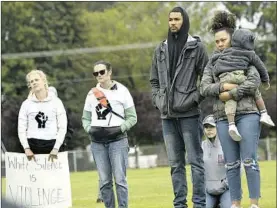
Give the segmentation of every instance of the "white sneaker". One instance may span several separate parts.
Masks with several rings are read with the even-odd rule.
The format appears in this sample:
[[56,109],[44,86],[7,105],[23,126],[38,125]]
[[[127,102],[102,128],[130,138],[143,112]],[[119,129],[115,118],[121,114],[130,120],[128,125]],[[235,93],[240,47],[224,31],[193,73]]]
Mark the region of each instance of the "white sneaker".
[[270,116],[271,115],[269,115],[266,113],[262,113],[260,118],[260,122],[268,126],[275,126],[275,125]]
[[253,204],[248,208],[259,208],[257,205]]
[[234,125],[230,125],[229,128],[229,135],[231,136],[234,141],[240,141],[242,138],[239,132],[238,131],[236,126]]
[[232,208],[243,208],[241,207],[237,207],[237,206],[233,204],[231,207]]

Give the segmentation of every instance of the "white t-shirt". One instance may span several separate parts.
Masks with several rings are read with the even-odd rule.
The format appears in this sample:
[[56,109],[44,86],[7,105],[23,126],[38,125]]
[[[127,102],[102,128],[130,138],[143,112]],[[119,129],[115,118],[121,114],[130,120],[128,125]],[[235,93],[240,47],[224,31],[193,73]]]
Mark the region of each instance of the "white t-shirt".
[[[84,110],[87,111],[91,112],[91,126],[111,127],[116,126],[120,126],[124,121],[123,119],[117,116],[111,112],[108,112],[107,108],[101,106],[99,102],[94,95],[93,91],[91,90],[90,90],[86,98],[85,104],[84,106]],[[101,88],[99,82],[96,86],[97,90],[98,89],[104,93],[112,108],[112,110],[123,117],[125,116],[124,114],[124,110],[128,108],[133,107],[134,105],[133,99],[129,91],[125,86],[118,82],[114,81],[116,85],[117,89],[112,90],[108,90],[103,88]]]
[[56,139],[55,148],[59,149],[62,144],[63,143],[67,128],[67,118],[65,109],[63,104],[61,100],[57,97],[49,93],[47,98],[42,101],[37,100],[37,98],[33,95],[22,103],[19,113],[18,120],[18,135],[21,143],[24,149],[29,147],[28,143],[27,138],[33,138],[45,140],[49,140]]

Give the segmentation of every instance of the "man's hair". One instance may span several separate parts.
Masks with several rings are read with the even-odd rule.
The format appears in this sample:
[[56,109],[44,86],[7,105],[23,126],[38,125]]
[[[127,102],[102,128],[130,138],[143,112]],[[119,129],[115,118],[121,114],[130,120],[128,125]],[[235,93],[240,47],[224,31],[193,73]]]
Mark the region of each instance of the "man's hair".
[[169,14],[173,12],[178,12],[182,14],[183,14],[183,8],[178,6],[176,7],[174,7],[169,13]]
[[209,27],[209,30],[214,34],[219,31],[224,30],[226,30],[230,35],[233,34],[234,31],[236,27],[236,16],[233,14],[226,11],[217,11],[212,19],[211,23]]
[[100,64],[105,65],[107,70],[110,71],[112,70],[112,67],[110,63],[106,61],[102,60],[95,62],[93,66],[94,68],[95,66]]

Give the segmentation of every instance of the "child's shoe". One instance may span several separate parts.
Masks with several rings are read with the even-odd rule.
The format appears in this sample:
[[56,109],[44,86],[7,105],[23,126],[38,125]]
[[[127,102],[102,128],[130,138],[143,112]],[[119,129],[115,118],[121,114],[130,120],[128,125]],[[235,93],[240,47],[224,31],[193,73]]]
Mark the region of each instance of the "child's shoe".
[[241,141],[242,138],[239,132],[238,131],[236,126],[234,125],[229,125],[229,134],[232,138],[234,141]]
[[262,113],[260,118],[260,122],[268,126],[275,126],[275,125],[271,118],[268,114],[269,113]]

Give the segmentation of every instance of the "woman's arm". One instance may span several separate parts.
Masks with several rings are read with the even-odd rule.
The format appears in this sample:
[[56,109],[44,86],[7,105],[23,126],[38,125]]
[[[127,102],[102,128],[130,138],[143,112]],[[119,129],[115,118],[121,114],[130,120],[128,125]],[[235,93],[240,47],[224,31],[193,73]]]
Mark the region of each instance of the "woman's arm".
[[121,124],[120,128],[121,126],[121,131],[124,132],[125,132],[131,129],[131,127],[133,127],[137,122],[137,116],[136,111],[134,106],[129,108],[128,108],[124,110],[125,116],[125,121]]
[[89,93],[86,98],[84,107],[82,117],[82,125],[84,129],[88,134],[90,129],[91,123],[91,113],[90,108],[91,110],[89,99],[90,101],[91,97]]
[[27,136],[27,126],[28,118],[25,105],[25,102],[23,102],[20,109],[18,119],[18,135],[20,142],[24,149],[28,149],[30,148],[28,143]]
[[137,117],[136,110],[134,104],[133,99],[128,89],[126,87],[125,92],[125,100],[123,104],[125,117],[125,121],[121,124],[120,128],[123,133],[131,129],[137,122]]
[[90,129],[91,123],[91,112],[89,111],[83,110],[82,119],[82,125],[84,129],[88,134]]
[[201,95],[206,97],[209,96],[219,96],[219,97],[222,101],[226,101],[232,99],[236,100],[240,100],[243,96],[248,95],[254,95],[256,90],[259,86],[261,81],[260,82],[260,77],[258,72],[255,67],[251,66],[247,74],[247,78],[243,83],[239,85],[227,83],[221,84],[219,82],[215,83],[213,77],[212,72],[213,68],[209,62],[204,71],[203,77],[201,81],[200,87],[200,91]]
[[56,143],[55,141],[54,149],[60,150],[59,149],[62,144],[63,144],[65,137],[67,129],[67,117],[66,112],[64,106],[62,102],[58,97],[57,100],[57,130],[58,128]]

